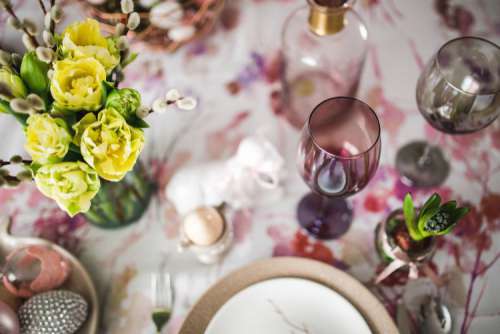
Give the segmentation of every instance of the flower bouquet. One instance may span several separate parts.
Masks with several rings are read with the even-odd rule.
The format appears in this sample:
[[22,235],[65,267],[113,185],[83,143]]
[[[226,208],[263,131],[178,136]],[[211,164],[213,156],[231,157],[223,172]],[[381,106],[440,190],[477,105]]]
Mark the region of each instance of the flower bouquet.
[[[134,2],[141,19],[141,23],[133,35],[134,40],[144,41],[150,48],[172,52],[184,45],[209,33],[215,25],[217,19],[224,6],[224,0],[135,0]],[[102,25],[103,29],[112,31],[117,22],[124,20],[124,15],[120,10],[119,0],[85,0],[89,15],[97,19]]]
[[[37,1],[45,17],[41,41],[38,27],[28,19],[21,20],[16,14],[8,0],[0,0],[0,4],[10,16],[8,23],[23,33],[22,40],[27,50],[24,55],[0,51],[0,114],[15,116],[23,128],[26,139],[25,148],[32,159],[24,159],[17,155],[7,160],[0,160],[0,185],[15,186],[24,180],[34,180],[38,189],[46,196],[56,201],[59,206],[71,216],[84,212],[94,221],[102,219],[121,221],[137,218],[132,204],[139,198],[144,198],[148,192],[147,187],[135,177],[128,180],[127,173],[139,169],[136,164],[145,142],[143,129],[149,127],[144,118],[151,112],[163,112],[172,104],[181,109],[193,109],[197,101],[190,97],[183,97],[175,90],[169,91],[164,98],[155,100],[152,109],[141,104],[141,94],[132,88],[118,88],[124,69],[138,55],[129,51],[126,34],[140,25],[140,19],[132,0],[121,0],[121,10],[127,20],[116,25],[114,34],[106,37],[101,34],[99,23],[91,19],[73,23],[66,27],[61,34],[56,33],[56,26],[62,15],[60,7],[52,0],[48,4],[41,0]],[[123,188],[111,193],[101,191],[115,184],[136,185],[121,214],[115,214],[116,206],[112,199],[127,189]],[[24,169],[13,176],[5,167],[17,164]],[[102,214],[91,211],[93,206],[98,207]]]
[[377,282],[381,281],[400,268],[408,266],[410,270],[410,277],[414,278],[418,275],[417,267],[426,263],[432,256],[436,247],[435,238],[450,233],[460,220],[469,212],[469,208],[463,207],[457,207],[457,201],[451,201],[441,204],[441,197],[435,192],[418,210],[414,205],[412,197],[409,193],[404,197],[403,209],[392,212],[384,223],[379,224],[376,229],[376,247],[380,257],[389,264],[378,277]]

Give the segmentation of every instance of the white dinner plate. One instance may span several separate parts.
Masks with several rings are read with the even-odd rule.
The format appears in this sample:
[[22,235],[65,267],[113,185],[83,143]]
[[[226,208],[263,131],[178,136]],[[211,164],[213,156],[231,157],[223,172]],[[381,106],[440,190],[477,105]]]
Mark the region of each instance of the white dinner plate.
[[241,291],[232,297],[215,315],[207,327],[206,334],[253,334],[257,333],[268,334],[312,333],[317,334],[347,333],[364,334],[372,333],[368,325],[358,310],[341,295],[325,286],[309,280],[298,278],[277,278],[255,284]]
[[192,308],[182,324],[179,334],[291,334],[362,334],[366,333],[381,334],[397,334],[398,330],[389,314],[375,296],[358,281],[346,273],[324,263],[302,258],[280,257],[257,261],[225,276],[206,291]]

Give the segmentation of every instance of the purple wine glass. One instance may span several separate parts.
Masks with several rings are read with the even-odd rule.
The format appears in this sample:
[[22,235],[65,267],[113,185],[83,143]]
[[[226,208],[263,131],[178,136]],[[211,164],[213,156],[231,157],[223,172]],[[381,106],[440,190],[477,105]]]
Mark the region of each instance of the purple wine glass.
[[[492,42],[478,37],[461,37],[449,41],[443,45],[426,66],[417,83],[416,96],[417,104],[420,112],[427,122],[440,132],[456,135],[471,133],[481,130],[493,122],[500,114],[500,47]],[[441,185],[446,179],[449,173],[450,166],[441,149],[424,141],[416,141],[403,146],[398,152],[396,158],[396,165],[405,183],[418,187],[432,187]]]
[[312,191],[302,198],[298,206],[297,217],[301,226],[318,239],[335,239],[344,234],[350,227],[353,216],[352,210],[345,198],[358,192],[364,188],[373,176],[378,166],[381,151],[380,124],[376,114],[367,104],[353,97],[336,97],[325,100],[315,107],[303,128],[299,145],[297,160],[299,172],[306,183]]

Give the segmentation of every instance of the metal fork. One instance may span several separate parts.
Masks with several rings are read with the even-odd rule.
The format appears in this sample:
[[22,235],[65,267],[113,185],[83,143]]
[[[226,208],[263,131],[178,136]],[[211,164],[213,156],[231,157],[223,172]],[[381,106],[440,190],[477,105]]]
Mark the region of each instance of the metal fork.
[[170,319],[173,305],[173,287],[170,273],[162,271],[152,274],[151,280],[153,307],[153,309],[151,316],[154,323],[159,334]]

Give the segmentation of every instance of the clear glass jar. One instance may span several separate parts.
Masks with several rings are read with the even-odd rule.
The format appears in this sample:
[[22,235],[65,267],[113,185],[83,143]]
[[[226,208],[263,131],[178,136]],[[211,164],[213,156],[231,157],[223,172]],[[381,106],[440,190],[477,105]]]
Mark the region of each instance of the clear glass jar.
[[358,86],[367,50],[368,31],[360,16],[352,8],[349,0],[340,6],[327,5],[325,1],[315,0],[308,0],[309,4],[292,12],[286,20],[282,33],[282,48],[284,63],[284,69],[282,77],[283,95],[287,118],[294,127],[301,128],[310,113],[319,102],[333,96],[355,96]]
[[233,227],[231,222],[224,218],[224,226],[223,231],[219,238],[212,244],[208,245],[198,245],[192,242],[186,235],[183,226],[181,226],[181,234],[179,246],[179,251],[182,252],[189,250],[194,253],[199,262],[206,264],[212,264],[218,262],[230,248],[232,244],[234,236]]
[[138,221],[144,214],[150,202],[152,196],[155,190],[155,185],[150,179],[142,163],[138,162],[135,166],[121,181],[117,182],[101,181],[101,187],[97,195],[93,198],[90,210],[83,214],[92,225],[103,228],[111,229],[124,227]]

